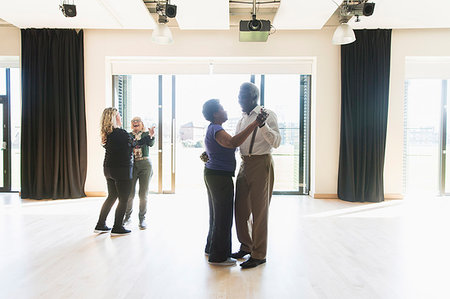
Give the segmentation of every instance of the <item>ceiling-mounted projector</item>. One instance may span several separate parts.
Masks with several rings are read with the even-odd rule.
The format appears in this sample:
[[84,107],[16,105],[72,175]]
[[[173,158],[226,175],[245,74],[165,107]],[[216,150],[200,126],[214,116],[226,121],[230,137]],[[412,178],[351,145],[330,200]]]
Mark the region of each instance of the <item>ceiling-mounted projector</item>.
[[241,20],[239,28],[240,29],[239,40],[241,42],[266,42],[270,33],[271,26],[270,20],[257,20],[255,14],[252,20]]

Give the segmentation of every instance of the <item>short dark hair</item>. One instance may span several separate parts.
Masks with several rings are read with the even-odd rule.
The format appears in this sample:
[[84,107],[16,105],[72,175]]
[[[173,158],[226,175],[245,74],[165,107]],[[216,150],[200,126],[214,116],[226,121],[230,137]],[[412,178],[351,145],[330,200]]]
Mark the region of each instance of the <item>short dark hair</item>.
[[221,106],[220,101],[217,99],[210,99],[204,103],[202,112],[206,120],[213,122],[214,120],[214,113],[218,112],[220,110]]
[[259,97],[259,90],[257,86],[253,83],[249,82],[244,82],[240,87],[240,91],[239,93],[240,97],[245,98],[243,99],[248,99],[252,101],[257,101]]

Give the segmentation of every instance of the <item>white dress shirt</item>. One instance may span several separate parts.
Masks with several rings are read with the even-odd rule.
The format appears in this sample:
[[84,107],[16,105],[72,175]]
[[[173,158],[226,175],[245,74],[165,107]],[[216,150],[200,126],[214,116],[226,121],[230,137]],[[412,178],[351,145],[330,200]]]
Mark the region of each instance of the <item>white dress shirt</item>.
[[[264,126],[260,128],[258,127],[253,146],[251,155],[259,155],[270,154],[273,148],[278,148],[281,141],[281,137],[278,126],[277,117],[275,113],[271,110],[265,109],[269,114]],[[251,114],[243,113],[242,117],[239,121],[236,128],[236,134],[240,133],[243,130],[251,123],[255,120],[260,111],[262,107],[257,105],[250,113]],[[240,149],[240,153],[245,156],[249,155],[249,151],[252,137],[253,133],[241,144]]]

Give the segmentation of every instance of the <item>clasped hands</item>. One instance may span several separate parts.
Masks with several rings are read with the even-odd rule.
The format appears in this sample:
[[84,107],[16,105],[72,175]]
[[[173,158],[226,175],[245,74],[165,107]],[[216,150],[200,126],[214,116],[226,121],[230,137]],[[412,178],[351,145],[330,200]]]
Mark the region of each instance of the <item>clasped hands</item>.
[[269,115],[267,111],[262,107],[259,114],[257,116],[256,120],[258,123],[258,125],[260,128],[264,126],[266,120]]

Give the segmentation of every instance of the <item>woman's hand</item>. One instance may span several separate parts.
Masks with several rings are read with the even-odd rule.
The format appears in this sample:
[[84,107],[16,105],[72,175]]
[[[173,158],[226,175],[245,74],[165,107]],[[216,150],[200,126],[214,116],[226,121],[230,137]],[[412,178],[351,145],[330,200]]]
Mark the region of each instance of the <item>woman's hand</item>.
[[150,137],[151,137],[153,138],[155,134],[155,127],[157,127],[153,125],[152,127],[148,128],[148,130]]
[[200,159],[205,163],[209,160],[209,158],[206,152],[206,151],[204,152],[200,155]]

